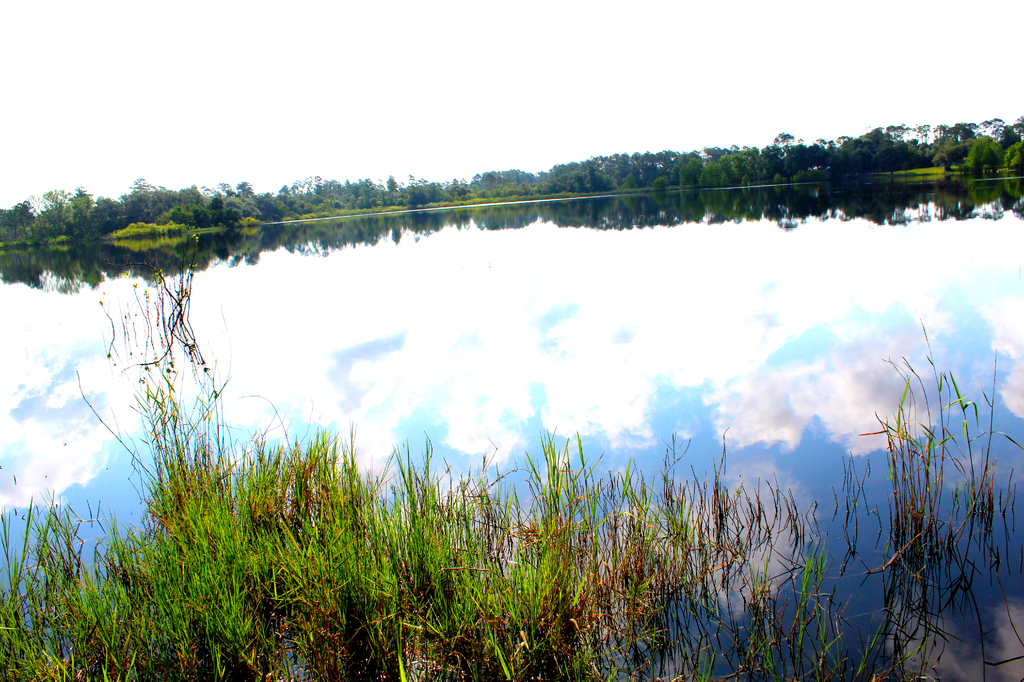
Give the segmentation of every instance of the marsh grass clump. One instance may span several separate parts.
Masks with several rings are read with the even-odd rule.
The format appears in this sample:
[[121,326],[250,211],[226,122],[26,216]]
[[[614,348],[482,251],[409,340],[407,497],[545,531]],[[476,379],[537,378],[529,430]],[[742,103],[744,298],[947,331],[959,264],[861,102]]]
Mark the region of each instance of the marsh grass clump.
[[[304,443],[271,445],[259,437],[235,448],[227,440],[213,398],[186,415],[168,378],[150,382],[141,402],[153,458],[143,469],[145,520],[141,528],[126,528],[109,519],[94,556],[82,558],[81,520],[65,509],[41,507],[19,547],[11,546],[12,528],[5,524],[5,563],[0,660],[5,679],[254,679],[395,680],[423,679],[606,679],[672,664],[680,642],[709,642],[688,650],[681,668],[713,670],[717,656],[750,667],[789,667],[777,655],[793,646],[775,641],[778,577],[768,537],[789,523],[798,559],[783,567],[783,574],[811,576],[824,557],[812,550],[801,555],[805,521],[792,507],[778,526],[760,501],[726,488],[717,473],[712,484],[680,486],[667,470],[659,487],[632,472],[597,474],[597,462],[587,462],[580,441],[559,447],[552,436],[515,472],[461,476],[436,468],[428,443],[422,462],[397,451],[377,475],[361,469],[350,443],[323,432]],[[745,622],[756,623],[758,643],[741,632]],[[731,648],[712,654],[711,633]]]
[[[1021,447],[1012,437],[994,430],[995,371],[990,394],[984,393],[985,409],[963,395],[953,375],[938,370],[929,356],[931,377],[927,383],[909,363],[894,365],[905,381],[905,391],[892,416],[879,420],[886,441],[888,486],[886,523],[879,516],[880,565],[867,568],[868,575],[879,575],[886,618],[878,633],[905,675],[924,677],[940,662],[947,643],[960,638],[947,624],[961,618],[978,619],[979,641],[985,668],[1022,660],[1020,655],[1004,661],[991,660],[984,654],[986,637],[980,619],[976,583],[1000,583],[1002,573],[1020,573],[1021,568],[1004,563],[1011,555],[1016,490],[1011,476],[997,477],[994,438],[1002,438],[1017,450]],[[1003,592],[1001,608],[1009,614],[1009,605]],[[863,495],[854,484],[852,498]]]
[[[892,418],[883,420],[881,433],[887,438],[888,472],[893,491],[889,499],[891,561],[897,561],[913,571],[927,562],[927,558],[951,553],[965,541],[976,544],[990,539],[997,514],[1004,516],[1013,496],[1012,488],[996,491],[995,464],[991,457],[993,436],[999,435],[1016,444],[1012,439],[993,430],[994,407],[987,395],[989,426],[983,431],[978,404],[963,397],[953,375],[935,371],[933,399],[939,403],[934,409],[921,377],[908,364],[900,371],[907,382],[903,396]],[[954,468],[950,481],[946,479],[949,467]],[[912,390],[916,382],[920,390]]]
[[[422,458],[397,450],[376,473],[362,467],[350,439],[323,432],[301,442],[272,444],[263,436],[235,443],[219,412],[219,390],[184,409],[172,374],[151,371],[140,399],[151,456],[138,459],[146,515],[139,529],[101,519],[102,540],[84,557],[83,519],[53,504],[30,511],[19,543],[9,516],[3,527],[4,568],[0,610],[0,680],[538,680],[681,679],[906,679],[925,674],[944,609],[969,590],[974,563],[992,563],[994,522],[1007,508],[1011,493],[996,495],[988,441],[979,442],[948,419],[969,414],[973,405],[959,397],[940,402],[940,420],[918,419],[909,389],[893,422],[882,422],[889,453],[889,521],[883,545],[881,572],[885,623],[852,636],[836,578],[857,553],[857,531],[844,533],[849,555],[837,565],[816,519],[817,503],[802,507],[792,493],[769,481],[729,487],[725,454],[710,474],[676,478],[686,449],[670,441],[660,479],[648,480],[631,469],[609,474],[584,456],[582,442],[543,437],[538,454],[504,474],[489,466],[465,476],[437,466],[428,441]],[[866,480],[851,463],[844,486],[847,510],[844,529],[857,524]],[[939,396],[956,383],[940,374]],[[956,467],[955,481],[945,480],[945,465]]]
[[[361,469],[351,444],[323,432],[304,443],[272,446],[259,437],[236,448],[227,441],[214,398],[185,413],[168,378],[148,383],[142,401],[153,459],[143,470],[146,511],[142,528],[126,528],[109,519],[94,556],[83,558],[82,519],[53,505],[35,511],[20,547],[11,546],[12,527],[4,525],[5,566],[0,663],[6,679],[320,679],[331,680],[486,679],[602,679],[654,673],[657,666],[710,674],[724,663],[746,670],[788,671],[820,664],[821,653],[801,639],[816,619],[823,624],[818,590],[826,557],[808,543],[807,520],[780,491],[771,490],[772,510],[758,496],[726,489],[718,470],[710,483],[679,485],[667,468],[658,487],[632,472],[603,475],[583,455],[581,441],[558,447],[553,436],[542,440],[540,455],[515,472],[456,477],[447,469],[436,471],[429,445],[421,462],[397,451],[378,475]],[[778,590],[795,577],[802,581],[792,609]],[[779,629],[788,610],[792,625]]]

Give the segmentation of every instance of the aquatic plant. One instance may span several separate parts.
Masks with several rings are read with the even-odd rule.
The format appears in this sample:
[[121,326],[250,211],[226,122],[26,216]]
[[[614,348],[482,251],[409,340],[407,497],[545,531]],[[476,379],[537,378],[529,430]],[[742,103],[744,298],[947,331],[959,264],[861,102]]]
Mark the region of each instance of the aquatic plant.
[[[885,436],[888,463],[882,506],[869,504],[870,469],[851,459],[834,500],[842,544],[836,545],[818,525],[818,502],[803,503],[772,480],[728,486],[726,452],[708,475],[682,467],[688,446],[669,440],[660,477],[646,479],[631,466],[610,473],[585,455],[581,439],[542,438],[539,451],[504,473],[487,462],[468,475],[437,466],[428,440],[421,458],[399,449],[376,471],[360,466],[353,439],[323,431],[303,441],[272,442],[262,433],[239,441],[226,426],[220,409],[223,389],[203,359],[187,322],[192,280],[160,281],[155,298],[141,292],[117,330],[141,374],[139,406],[146,428],[146,452],[134,452],[146,512],[139,528],[91,513],[84,518],[52,502],[28,509],[23,530],[9,514],[0,528],[4,559],[0,597],[0,678],[7,680],[406,680],[769,679],[924,679],[940,661],[949,633],[942,619],[977,609],[975,578],[1012,570],[1009,532],[999,526],[1014,518],[1014,488],[996,488],[991,397],[987,397],[988,425],[951,376],[933,369],[933,389],[907,364],[898,367],[907,382],[902,400],[873,436]],[[860,592],[877,591],[871,620],[849,613],[852,596],[838,581],[859,572]],[[877,546],[865,548],[860,529],[877,521]],[[182,398],[184,374],[202,389],[196,398]]]

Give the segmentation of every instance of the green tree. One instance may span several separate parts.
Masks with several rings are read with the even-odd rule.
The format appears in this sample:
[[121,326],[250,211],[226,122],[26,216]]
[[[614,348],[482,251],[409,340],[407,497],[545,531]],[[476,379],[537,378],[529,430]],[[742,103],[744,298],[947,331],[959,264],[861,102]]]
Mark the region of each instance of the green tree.
[[125,227],[130,223],[127,219],[124,205],[119,201],[106,197],[99,197],[91,211],[91,220],[94,227],[99,234],[108,234]]
[[238,227],[243,216],[237,207],[225,203],[224,207],[219,211],[215,213],[213,219],[215,224],[231,228]]
[[[158,223],[166,224],[170,222],[191,227],[202,228],[210,227],[213,223],[213,217],[210,210],[200,204],[195,203],[177,206],[162,214],[158,220]],[[221,207],[223,210],[223,200],[221,200]]]
[[941,142],[946,141],[956,143],[960,143],[977,138],[978,125],[971,123],[965,123],[961,122],[951,126],[943,125],[937,125],[935,129],[937,141]]
[[886,135],[890,137],[893,142],[903,142],[908,135],[912,133],[912,129],[904,124],[892,125],[886,127],[885,130]]
[[39,235],[43,237],[52,237],[65,234],[66,229],[72,218],[72,195],[64,190],[51,190],[43,194],[40,204],[41,210],[36,220]]
[[705,187],[725,186],[728,182],[728,178],[722,167],[720,162],[711,161],[705,165],[704,169],[701,174],[699,182],[700,186]]
[[408,205],[413,207],[440,202],[444,200],[443,188],[437,183],[421,179],[411,184],[406,188]]
[[31,202],[27,200],[14,205],[12,208],[0,213],[0,239],[12,239],[16,241],[27,237],[33,223],[35,216]]
[[1014,127],[1008,125],[1004,128],[1001,136],[999,140],[1001,146],[1007,149],[1016,143],[1022,141],[1022,135],[1018,133]]
[[76,189],[74,196],[71,199],[71,213],[70,226],[72,234],[76,236],[84,236],[88,234],[92,231],[91,211],[95,203],[92,196],[81,186]]
[[780,147],[785,149],[796,143],[796,138],[791,134],[783,132],[776,136],[773,142],[773,146]]
[[942,166],[948,171],[952,166],[964,163],[970,151],[969,143],[960,143],[953,141],[946,140],[938,145],[938,149],[933,158],[933,164]]
[[1024,172],[1024,141],[1019,141],[1008,148],[1004,156],[1004,161],[1005,165],[1010,172],[1020,173]]
[[[183,203],[187,203],[189,199],[183,200],[179,193],[162,187],[153,186],[144,179],[139,177],[133,184],[130,192],[120,198],[127,224],[138,222],[149,223],[155,223],[160,215],[174,206]],[[190,189],[184,192],[191,193]]]
[[701,175],[703,171],[704,165],[699,157],[694,156],[687,161],[680,173],[681,185],[692,187],[699,184]]
[[470,188],[463,178],[462,180],[455,178],[443,189],[455,199],[460,200],[465,198],[470,195]]
[[996,171],[1002,164],[1003,155],[1001,147],[998,142],[991,138],[982,137],[976,139],[972,145],[965,163],[966,168],[976,174]]
[[998,118],[987,120],[978,125],[978,131],[983,135],[998,140],[1001,138],[1004,130],[1007,126],[1003,120]]

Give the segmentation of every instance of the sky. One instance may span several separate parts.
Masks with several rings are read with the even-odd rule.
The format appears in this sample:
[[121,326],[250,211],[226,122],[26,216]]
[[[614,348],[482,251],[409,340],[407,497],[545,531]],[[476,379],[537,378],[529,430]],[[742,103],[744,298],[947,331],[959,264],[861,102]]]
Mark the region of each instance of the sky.
[[259,193],[311,176],[343,180],[421,177],[442,182],[511,167],[533,172],[598,155],[770,143],[780,131],[810,140],[860,134],[878,125],[973,122],[998,117],[1010,122],[1024,113],[1016,76],[1020,50],[1009,29],[1024,20],[1024,3],[982,0],[965,9],[962,3],[867,0],[859,3],[781,2],[549,2],[485,3],[464,1],[357,3],[184,0],[175,3],[41,0],[2,3],[0,22],[6,29],[0,45],[0,208],[49,190],[82,187],[97,196],[121,196],[137,177],[169,188],[250,182]]

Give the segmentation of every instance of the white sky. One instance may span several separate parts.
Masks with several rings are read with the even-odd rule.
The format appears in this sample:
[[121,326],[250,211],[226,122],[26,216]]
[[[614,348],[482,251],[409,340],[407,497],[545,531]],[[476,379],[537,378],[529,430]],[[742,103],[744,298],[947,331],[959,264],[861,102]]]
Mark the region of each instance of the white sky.
[[859,134],[878,125],[1014,119],[1024,113],[1018,80],[1019,47],[1010,30],[1024,19],[1024,2],[989,0],[970,3],[869,0],[860,3],[782,2],[551,2],[487,3],[458,1],[357,3],[184,0],[170,4],[122,1],[11,0],[0,5],[0,93],[0,208],[52,189],[84,186],[96,195],[120,196],[138,176],[169,188],[247,181],[263,192],[314,174],[336,179],[425,177],[437,181],[514,167],[532,172],[595,155],[737,144],[763,146],[782,130],[809,140]]

